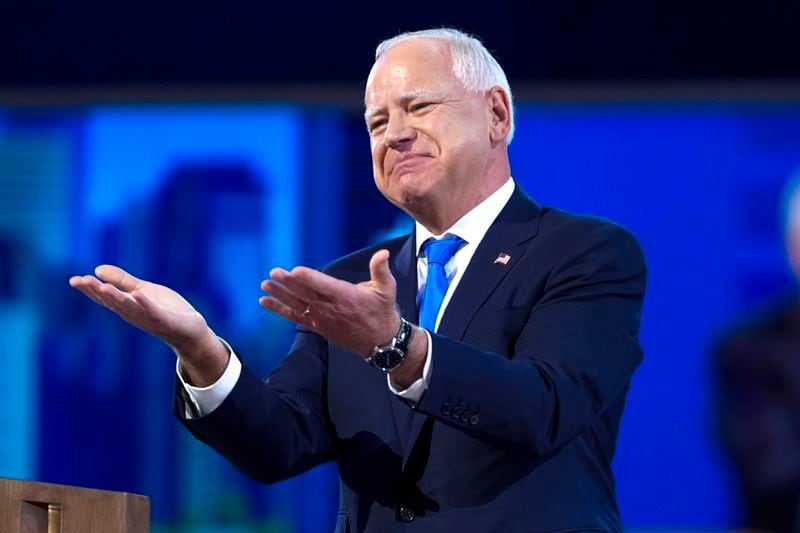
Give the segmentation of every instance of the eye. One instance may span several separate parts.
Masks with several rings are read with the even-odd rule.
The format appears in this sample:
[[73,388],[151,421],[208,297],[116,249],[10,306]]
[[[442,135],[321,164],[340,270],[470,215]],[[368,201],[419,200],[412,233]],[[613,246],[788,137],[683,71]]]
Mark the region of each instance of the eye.
[[368,122],[367,128],[369,133],[375,133],[380,129],[384,127],[386,122],[385,119],[378,119],[380,120],[375,120],[369,123]]
[[408,110],[413,113],[425,111],[426,110],[433,106],[434,102],[427,101],[418,102],[413,104]]

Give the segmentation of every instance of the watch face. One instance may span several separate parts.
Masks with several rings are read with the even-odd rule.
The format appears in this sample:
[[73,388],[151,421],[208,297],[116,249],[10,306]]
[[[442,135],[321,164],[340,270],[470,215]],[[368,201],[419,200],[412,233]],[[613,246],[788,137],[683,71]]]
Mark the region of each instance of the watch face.
[[389,346],[380,349],[375,355],[372,360],[374,366],[384,371],[389,371],[394,369],[402,363],[406,357],[406,354],[401,350],[395,347]]

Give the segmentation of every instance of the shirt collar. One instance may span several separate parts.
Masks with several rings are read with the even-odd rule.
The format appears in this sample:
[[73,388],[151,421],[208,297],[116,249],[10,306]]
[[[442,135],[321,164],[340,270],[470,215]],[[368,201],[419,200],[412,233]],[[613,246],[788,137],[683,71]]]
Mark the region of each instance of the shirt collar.
[[476,245],[481,241],[491,225],[512,196],[515,186],[513,179],[510,176],[504,184],[488,197],[465,214],[441,235],[435,235],[418,222],[415,222],[416,256],[419,257],[422,244],[430,238],[439,238],[445,234],[455,235],[461,238],[469,244]]

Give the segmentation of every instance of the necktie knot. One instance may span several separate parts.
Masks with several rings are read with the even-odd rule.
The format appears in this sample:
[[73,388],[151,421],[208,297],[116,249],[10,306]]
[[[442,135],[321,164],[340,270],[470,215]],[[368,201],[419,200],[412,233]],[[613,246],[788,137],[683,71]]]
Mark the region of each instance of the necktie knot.
[[463,245],[465,241],[459,237],[454,235],[445,237],[441,239],[429,239],[422,246],[429,264],[434,263],[441,265],[445,265],[453,256],[459,248]]

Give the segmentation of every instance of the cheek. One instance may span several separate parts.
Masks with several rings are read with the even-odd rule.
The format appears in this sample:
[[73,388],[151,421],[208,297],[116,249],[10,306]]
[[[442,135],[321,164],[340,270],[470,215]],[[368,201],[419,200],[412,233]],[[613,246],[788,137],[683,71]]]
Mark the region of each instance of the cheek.
[[446,143],[449,149],[450,163],[458,167],[470,167],[474,165],[478,162],[486,159],[487,153],[491,146],[488,131],[478,127],[458,129],[451,131]]
[[378,143],[374,141],[371,145],[371,154],[373,167],[373,171],[375,174],[377,180],[378,175],[383,173],[384,157],[385,159],[386,149],[382,147],[383,146]]

